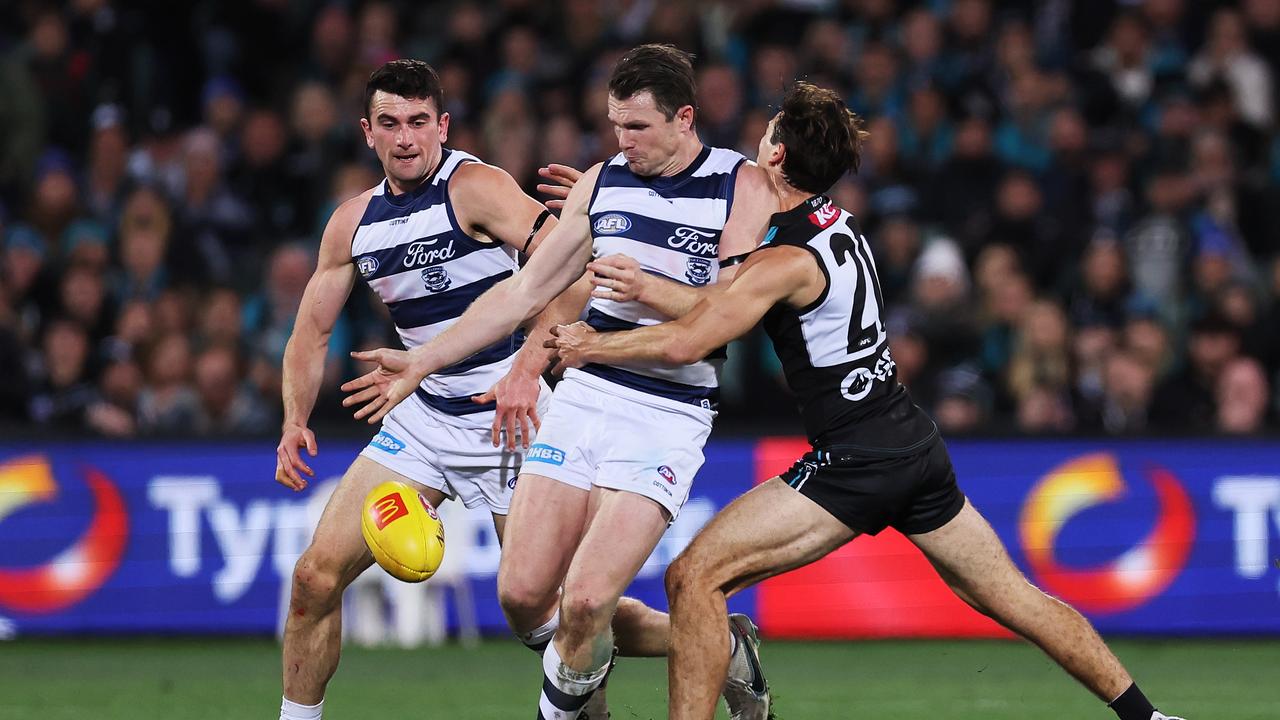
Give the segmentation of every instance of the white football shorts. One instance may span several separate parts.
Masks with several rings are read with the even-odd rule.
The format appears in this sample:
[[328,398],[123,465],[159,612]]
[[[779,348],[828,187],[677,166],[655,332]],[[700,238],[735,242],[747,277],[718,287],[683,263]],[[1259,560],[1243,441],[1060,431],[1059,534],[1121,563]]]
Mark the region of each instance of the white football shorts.
[[[399,403],[383,420],[380,431],[359,454],[403,476],[460,500],[468,509],[486,505],[493,514],[507,515],[523,455],[519,437],[515,453],[505,449],[492,446],[492,411],[456,416],[447,414],[428,406],[415,395]],[[548,411],[551,393],[550,388],[540,380],[539,417],[545,417]]]
[[627,388],[579,371],[569,370],[553,392],[551,404],[533,444],[526,453],[524,472],[545,476],[585,490],[596,486],[632,492],[654,500],[675,518],[688,497],[694,476],[705,460],[702,449],[711,431],[715,411]]

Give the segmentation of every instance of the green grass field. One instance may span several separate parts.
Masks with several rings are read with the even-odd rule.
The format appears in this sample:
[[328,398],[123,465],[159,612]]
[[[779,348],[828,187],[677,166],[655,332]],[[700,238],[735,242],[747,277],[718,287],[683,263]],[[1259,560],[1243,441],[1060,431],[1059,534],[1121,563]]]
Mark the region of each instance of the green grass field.
[[[900,641],[808,643],[768,641],[762,649],[780,720],[889,718],[895,720],[1024,720],[1028,718],[1113,718],[1110,712],[1028,645],[997,641]],[[276,718],[279,699],[278,646],[268,640],[195,639],[23,640],[0,644],[0,719],[59,720]],[[327,696],[325,718],[501,719],[533,717],[539,678],[535,657],[513,642],[490,641],[472,651],[455,646],[411,651],[348,649]],[[1160,707],[1195,720],[1273,720],[1280,717],[1280,642],[1272,641],[1118,641],[1112,644]],[[622,659],[608,687],[614,720],[665,718],[665,661],[652,659]]]

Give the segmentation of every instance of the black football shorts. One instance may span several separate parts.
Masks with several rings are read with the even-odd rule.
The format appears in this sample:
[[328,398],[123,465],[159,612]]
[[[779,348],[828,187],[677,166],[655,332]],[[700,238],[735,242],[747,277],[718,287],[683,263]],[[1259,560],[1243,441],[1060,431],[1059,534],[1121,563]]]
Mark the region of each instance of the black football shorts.
[[833,446],[808,452],[780,477],[790,486],[819,505],[855,532],[874,535],[887,527],[892,527],[905,534],[921,534],[940,528],[956,516],[963,506],[965,498],[957,485],[955,473],[947,450],[941,438],[936,435],[916,451],[899,454],[879,454]]

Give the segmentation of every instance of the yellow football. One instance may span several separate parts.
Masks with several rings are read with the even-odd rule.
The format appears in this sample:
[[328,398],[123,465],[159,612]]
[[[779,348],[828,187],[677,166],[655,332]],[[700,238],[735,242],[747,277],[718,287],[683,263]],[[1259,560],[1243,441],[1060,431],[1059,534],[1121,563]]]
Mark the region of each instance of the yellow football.
[[389,481],[376,486],[364,499],[361,517],[361,527],[364,540],[378,564],[391,575],[406,582],[421,582],[431,577],[439,567],[443,559],[445,538],[443,525],[435,509],[428,500],[409,484],[397,481]]

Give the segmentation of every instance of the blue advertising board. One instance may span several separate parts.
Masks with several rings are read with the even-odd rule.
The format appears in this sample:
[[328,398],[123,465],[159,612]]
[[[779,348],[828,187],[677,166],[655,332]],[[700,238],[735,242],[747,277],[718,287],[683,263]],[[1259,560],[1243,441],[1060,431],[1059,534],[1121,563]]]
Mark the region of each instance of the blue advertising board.
[[[312,488],[294,494],[273,482],[274,449],[269,443],[76,443],[0,446],[0,636],[78,633],[273,633],[280,625],[293,563],[307,544],[326,495],[361,446],[337,442],[323,444]],[[1189,441],[956,441],[949,443],[962,488],[989,520],[1033,582],[1082,609],[1103,632],[1166,634],[1280,634],[1280,442]],[[628,593],[663,609],[662,572],[711,515],[780,463],[762,459],[764,446],[800,448],[781,440],[712,442],[690,500]],[[447,559],[469,587],[477,625],[487,633],[506,629],[494,592],[499,549],[486,515],[469,513],[445,504]],[[787,596],[813,587],[780,579],[731,599],[733,609],[759,613],[776,635],[818,632],[786,625]],[[811,612],[809,622],[827,622],[823,636],[854,637],[869,631]],[[842,585],[855,592],[861,579],[843,571],[824,580],[824,594],[839,598]],[[935,617],[926,634],[952,634]],[[821,573],[840,553],[805,571]]]
[[[325,500],[362,445],[324,442],[318,457],[308,460],[318,475],[310,488],[296,494],[273,482],[275,448],[267,443],[231,444],[95,443],[0,447],[0,635],[83,633],[276,633],[285,608],[293,564],[309,542]],[[628,593],[653,606],[666,608],[662,577],[665,567],[717,510],[750,485],[753,467],[750,443],[725,443],[706,449],[709,468]],[[442,508],[447,529],[446,564],[462,568],[479,630],[502,633],[507,626],[496,600],[497,541],[488,512],[465,510],[451,501]],[[735,608],[750,608],[752,592],[732,601]],[[382,576],[388,578],[375,566],[365,576]]]

